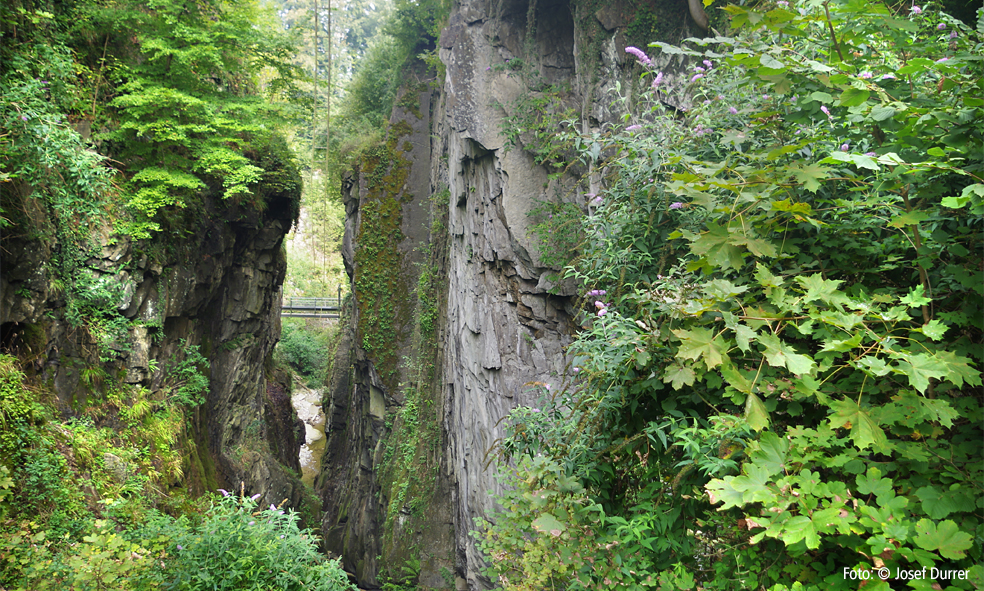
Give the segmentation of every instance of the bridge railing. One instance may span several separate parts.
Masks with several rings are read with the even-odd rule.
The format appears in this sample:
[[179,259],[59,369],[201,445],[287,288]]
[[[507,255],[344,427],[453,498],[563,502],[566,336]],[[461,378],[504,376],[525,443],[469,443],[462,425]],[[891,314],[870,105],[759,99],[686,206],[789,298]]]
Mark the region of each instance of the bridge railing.
[[318,310],[332,311],[339,310],[341,306],[341,301],[339,298],[325,297],[289,297],[283,299],[282,306],[282,310],[286,311],[293,310],[303,310],[307,311]]

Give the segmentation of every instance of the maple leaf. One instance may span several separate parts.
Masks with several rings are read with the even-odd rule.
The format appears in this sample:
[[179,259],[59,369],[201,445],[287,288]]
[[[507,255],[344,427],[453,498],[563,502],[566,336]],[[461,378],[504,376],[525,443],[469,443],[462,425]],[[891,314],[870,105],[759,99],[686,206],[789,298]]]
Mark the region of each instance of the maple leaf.
[[857,403],[849,398],[833,401],[830,405],[834,412],[830,417],[830,424],[832,428],[846,427],[851,428],[851,437],[858,448],[862,450],[872,446],[877,450],[888,446],[888,440],[883,430],[872,418],[868,413],[861,409]]
[[696,361],[702,359],[709,370],[713,369],[727,359],[727,346],[724,338],[718,338],[711,329],[697,327],[692,330],[675,329],[671,331],[682,340],[675,357]]
[[670,383],[675,390],[680,390],[683,385],[693,385],[695,380],[695,373],[692,368],[681,365],[682,364],[674,363],[668,366],[664,374],[662,379],[664,383]]
[[946,377],[948,381],[961,388],[965,383],[972,386],[982,386],[981,372],[970,366],[971,361],[969,358],[956,355],[954,352],[945,350],[936,352],[935,357],[946,366],[947,372]]
[[791,172],[798,182],[803,184],[804,188],[815,194],[821,185],[821,181],[826,180],[829,176],[831,169],[815,163],[810,163],[804,166],[797,163],[789,167]]
[[825,303],[833,305],[841,304],[850,302],[849,298],[837,288],[844,282],[840,280],[825,280],[820,273],[809,276],[801,276],[796,278],[797,283],[806,290],[804,301],[807,302],[814,300],[819,300]]
[[966,550],[971,547],[973,538],[969,533],[961,531],[955,522],[951,520],[946,520],[937,524],[928,519],[921,519],[916,525],[916,537],[915,541],[918,546],[929,551],[937,550],[942,557],[955,560],[964,558]]
[[691,244],[691,252],[697,256],[705,258],[709,264],[726,269],[729,268],[740,269],[744,263],[741,249],[731,241],[731,235],[726,227],[707,222],[707,232],[702,232]]
[[947,375],[947,365],[936,357],[924,353],[912,354],[901,352],[899,356],[899,364],[892,368],[897,372],[906,375],[911,386],[921,393],[925,393],[929,386],[930,379],[938,379]]
[[812,358],[798,353],[791,347],[772,334],[758,335],[758,342],[762,343],[766,348],[765,356],[770,365],[776,367],[786,367],[792,374],[809,374],[815,369],[816,365]]
[[746,420],[751,427],[757,431],[761,431],[769,426],[769,417],[768,412],[760,398],[755,393],[748,393],[746,399]]

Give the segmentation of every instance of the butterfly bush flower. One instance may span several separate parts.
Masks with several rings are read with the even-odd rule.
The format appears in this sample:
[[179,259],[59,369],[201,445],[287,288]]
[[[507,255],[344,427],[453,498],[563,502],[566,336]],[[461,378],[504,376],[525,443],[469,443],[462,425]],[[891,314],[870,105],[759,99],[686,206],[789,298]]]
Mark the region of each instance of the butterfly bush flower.
[[251,526],[255,525],[255,521],[251,521],[247,524],[250,526]]
[[702,73],[706,71],[705,68],[698,66],[697,66],[694,68],[696,72]]
[[670,204],[669,208],[674,210],[683,208],[684,204],[681,202],[673,202],[675,203]]
[[821,106],[821,110],[828,118],[832,117],[828,108],[824,105]]
[[910,8],[910,10],[914,15],[918,15],[922,13],[922,9],[918,6],[915,5]]
[[652,88],[654,89],[656,88],[662,83],[663,79],[663,72],[659,72],[654,79],[652,83]]
[[895,75],[891,73],[886,73],[888,74],[883,75],[881,79],[884,80],[893,80],[897,79]]
[[958,34],[955,30],[951,32],[949,38],[952,40],[954,40],[958,38]]
[[705,67],[709,69],[712,68],[712,62],[709,60],[704,59],[702,63],[703,63]]
[[870,71],[864,71],[859,74],[859,78],[866,79],[871,79],[873,75]]
[[789,2],[785,0],[779,0],[776,4],[783,8],[787,8],[789,6]]
[[250,500],[254,502],[260,498],[261,494],[259,493],[257,493],[250,497]]
[[937,25],[937,29],[943,31],[941,30],[945,30],[947,26],[946,25],[945,23],[941,23]]
[[602,196],[599,195],[594,198],[593,202],[598,205],[602,204],[603,200]]
[[878,155],[874,152],[867,152],[863,155],[870,157],[875,157]]
[[849,143],[845,142],[840,146],[840,150],[844,152],[850,151],[849,150],[850,148]]
[[701,78],[703,78],[703,75],[699,73],[696,73],[690,80],[691,84],[692,83]]
[[935,63],[942,63],[948,61],[948,57],[944,57],[935,61],[937,62]]
[[225,497],[231,496],[230,495],[230,494],[227,490],[223,489],[219,488],[221,489],[216,489]]
[[578,367],[573,367],[572,370],[573,373],[578,373],[580,372],[580,368]]
[[643,127],[640,125],[631,125],[626,128],[627,131],[635,131],[640,129]]
[[738,114],[738,110],[733,106],[730,106],[728,110],[730,114],[734,115]]
[[625,47],[625,52],[630,54],[637,58],[642,64],[647,66],[652,65],[652,61],[643,51],[636,47],[632,46]]
[[606,290],[591,290],[586,294],[590,297],[595,297],[605,295],[607,294]]

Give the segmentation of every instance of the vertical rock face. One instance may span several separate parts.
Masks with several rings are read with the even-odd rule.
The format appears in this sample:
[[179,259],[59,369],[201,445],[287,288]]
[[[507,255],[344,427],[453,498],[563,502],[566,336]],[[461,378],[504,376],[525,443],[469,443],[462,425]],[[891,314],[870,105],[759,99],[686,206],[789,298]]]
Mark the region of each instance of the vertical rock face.
[[[35,360],[31,369],[40,382],[52,384],[66,415],[83,409],[87,398],[100,394],[82,379],[82,368],[102,367],[107,375],[155,391],[164,387],[169,365],[193,345],[210,361],[206,402],[192,413],[182,451],[187,459],[184,481],[171,484],[199,493],[222,486],[238,489],[240,483],[267,502],[277,503],[286,498],[295,508],[303,504],[303,486],[291,470],[299,469],[297,457],[304,429],[295,416],[283,380],[267,382],[266,361],[280,334],[280,290],[287,267],[281,244],[296,217],[299,192],[287,189],[266,192],[263,212],[231,206],[217,197],[205,197],[196,215],[185,217],[180,238],[165,232],[148,241],[133,242],[118,236],[111,240],[108,230],[92,238],[98,245],[79,272],[120,297],[115,308],[127,323],[128,337],[108,345],[114,353],[101,359],[95,336],[66,317],[66,305],[49,262],[50,252],[66,246],[8,231],[3,236],[0,320],[4,348]],[[28,194],[5,194],[5,208]],[[284,164],[294,177],[293,187],[300,187],[297,171]]]
[[[534,230],[537,207],[564,202],[588,211],[586,193],[598,191],[590,165],[567,165],[563,175],[551,175],[551,155],[541,148],[561,129],[561,112],[579,120],[576,132],[594,133],[623,115],[607,89],[620,81],[627,102],[638,93],[638,68],[624,53],[631,31],[658,23],[663,41],[677,39],[691,28],[685,1],[662,0],[458,0],[438,45],[447,73],[436,93],[421,92],[420,113],[397,107],[391,120],[389,159],[393,164],[382,174],[371,152],[348,182],[345,254],[356,302],[347,335],[349,350],[340,345],[330,403],[328,448],[320,488],[325,510],[324,536],[368,588],[392,579],[406,561],[419,566],[418,582],[425,588],[484,589],[492,585],[481,573],[484,561],[470,534],[476,518],[491,515],[499,485],[487,455],[493,443],[504,435],[500,420],[519,405],[536,406],[548,383],[559,387],[571,369],[564,351],[575,329],[577,287],[547,263]],[[415,487],[413,478],[393,472],[387,459],[391,450],[419,444],[403,427],[412,392],[421,387],[410,367],[429,366],[433,357],[434,375],[425,382],[441,428],[436,456],[417,446],[418,467],[437,470],[431,486]],[[398,323],[381,323],[380,296],[389,297],[405,318],[420,318],[424,308],[420,286],[410,292],[387,278],[387,256],[414,285],[421,272],[407,264],[414,250],[427,248],[431,256],[415,259],[440,276],[437,331],[429,337]],[[366,232],[367,222],[383,210],[403,217],[387,243]],[[395,350],[380,350],[372,330],[385,325]],[[415,514],[413,495],[423,495],[434,518],[429,521]],[[682,66],[661,57],[668,82]],[[431,221],[430,235],[414,225]],[[403,161],[408,174],[396,174]],[[554,120],[536,115],[549,110]],[[372,275],[375,285],[360,281]]]

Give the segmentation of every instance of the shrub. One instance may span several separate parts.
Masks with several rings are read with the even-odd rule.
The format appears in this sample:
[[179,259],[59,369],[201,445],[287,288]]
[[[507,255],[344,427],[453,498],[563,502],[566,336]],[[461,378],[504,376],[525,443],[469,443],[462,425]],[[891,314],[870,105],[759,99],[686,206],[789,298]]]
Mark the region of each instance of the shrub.
[[170,538],[167,565],[153,575],[165,590],[186,591],[205,589],[216,591],[265,591],[272,588],[281,591],[345,591],[355,589],[349,582],[338,560],[329,560],[318,551],[317,538],[312,532],[298,529],[298,515],[292,511],[282,511],[272,505],[262,510],[255,505],[259,495],[247,498],[221,491],[224,495],[207,513],[201,524],[192,526],[184,519],[164,524],[164,534]]

